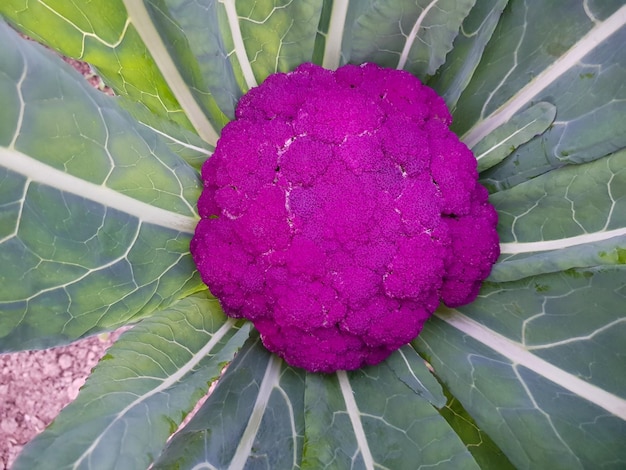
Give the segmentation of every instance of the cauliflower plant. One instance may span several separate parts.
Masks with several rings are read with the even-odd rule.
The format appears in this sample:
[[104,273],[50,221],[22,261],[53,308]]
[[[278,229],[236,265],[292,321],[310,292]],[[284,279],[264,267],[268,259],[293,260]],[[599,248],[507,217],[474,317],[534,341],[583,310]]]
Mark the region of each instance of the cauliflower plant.
[[235,119],[225,127],[214,155],[202,166],[204,189],[198,204],[200,220],[190,247],[201,276],[229,316],[249,318],[260,332],[264,345],[292,365],[316,372],[347,370],[378,363],[415,338],[441,301],[452,308],[472,301],[499,254],[496,212],[487,200],[487,192],[477,181],[476,161],[470,150],[448,129],[452,119],[443,100],[411,74],[370,64],[342,66],[334,72],[308,63],[287,74],[274,74],[239,100]]

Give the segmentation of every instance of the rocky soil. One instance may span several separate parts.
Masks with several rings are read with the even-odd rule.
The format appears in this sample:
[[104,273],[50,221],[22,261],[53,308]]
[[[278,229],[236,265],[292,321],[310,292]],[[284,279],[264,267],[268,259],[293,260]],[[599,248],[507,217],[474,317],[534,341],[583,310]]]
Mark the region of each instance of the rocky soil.
[[57,416],[61,409],[74,399],[85,380],[106,350],[119,337],[119,332],[90,338],[65,346],[42,351],[30,351],[0,355],[0,469],[9,469],[24,445],[42,431]]

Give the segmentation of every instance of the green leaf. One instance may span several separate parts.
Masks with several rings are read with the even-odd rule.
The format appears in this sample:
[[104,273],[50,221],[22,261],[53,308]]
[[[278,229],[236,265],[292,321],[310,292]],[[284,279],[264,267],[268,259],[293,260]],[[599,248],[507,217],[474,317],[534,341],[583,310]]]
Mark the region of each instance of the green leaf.
[[581,163],[603,157],[626,145],[626,127],[615,125],[626,112],[626,89],[623,85],[623,78],[626,73],[626,52],[621,46],[626,40],[626,8],[621,0],[606,2],[601,13],[583,2],[562,3],[546,2],[536,5],[521,0],[511,4],[504,14],[471,81],[458,102],[453,127],[470,148],[519,112],[540,101],[548,101],[556,106],[558,114],[553,126],[540,137],[523,146],[501,164],[483,175],[495,188],[509,187],[568,163]]
[[462,406],[459,401],[446,390],[446,395],[448,398],[446,405],[440,411],[441,414],[451,426],[463,441],[468,449],[479,465],[481,469],[486,470],[513,470],[514,468],[502,451],[498,448],[490,437],[481,429],[477,425],[470,415]]
[[212,154],[214,150],[214,146],[208,143],[195,133],[184,128],[172,121],[163,118],[152,113],[140,103],[134,103],[127,100],[122,100],[119,104],[127,111],[141,124],[160,136],[169,149],[183,159],[196,170],[200,170],[202,165]]
[[87,381],[76,400],[66,407],[47,430],[29,443],[13,468],[17,469],[102,468],[146,468],[159,454],[168,437],[179,425],[198,399],[207,392],[209,384],[219,376],[222,369],[248,337],[251,325],[238,323],[223,314],[217,301],[203,293],[187,298],[143,321],[124,334],[109,350]]
[[459,34],[454,41],[453,48],[446,57],[445,63],[427,84],[432,87],[444,98],[449,108],[454,111],[459,97],[470,81],[497,24],[508,0],[483,0],[477,2],[463,22]]
[[514,151],[519,146],[529,141],[534,137],[544,132],[553,122],[556,116],[556,107],[548,102],[540,102],[515,116],[485,137],[472,148],[478,163],[478,171],[481,172],[492,167],[500,162]]
[[623,252],[626,246],[626,151],[621,151],[609,157],[582,165],[570,166],[544,175],[505,191],[491,195],[491,200],[499,214],[499,232],[501,243],[501,257],[499,263],[493,268],[490,280],[498,282],[515,280],[535,274],[562,271],[573,268],[626,263]]
[[374,2],[370,0],[364,3],[368,6],[356,19],[351,31],[350,51],[347,55],[349,61],[353,63],[375,62],[383,66],[407,70],[423,79],[429,75],[433,75],[444,62],[446,54],[450,51],[454,39],[458,34],[460,26],[476,0],[421,0],[417,1],[397,0],[386,0]]
[[4,286],[0,293],[0,334],[2,350],[49,347],[133,321],[200,287],[188,249],[189,240],[196,222],[195,203],[201,188],[197,173],[163,144],[159,137],[119,108],[114,99],[94,89],[78,74],[49,51],[21,39],[2,22],[0,26],[0,42],[6,45],[0,52],[0,93],[3,115],[0,125],[0,180],[11,182],[3,186],[0,213],[0,277]]
[[366,12],[368,8],[371,8],[372,1],[349,2],[349,0],[324,0],[324,8],[321,15],[319,29],[319,33],[316,39],[316,52],[322,55],[322,59],[316,62],[329,69],[334,69],[349,62],[353,36],[353,28],[355,27],[357,18]]
[[418,395],[430,402],[435,407],[440,408],[444,406],[447,401],[439,384],[427,367],[424,361],[411,346],[407,345],[399,349],[397,353],[391,355],[386,361],[387,364],[398,378]]
[[[169,12],[163,3],[150,1],[148,8],[141,2],[133,2],[101,0],[77,4],[56,0],[45,2],[30,2],[23,0],[8,0],[0,6],[0,13],[21,31],[67,56],[85,61],[93,65],[106,83],[119,95],[133,102],[140,102],[152,112],[189,130],[194,130],[209,143],[216,144],[219,130],[227,120],[219,105],[223,105],[232,116],[232,100],[239,96],[231,71],[226,70],[220,82],[217,76],[211,84],[201,80],[202,72],[195,58],[189,54],[180,54],[179,43],[187,39],[170,22]],[[215,50],[225,55],[219,43],[209,36],[206,44],[214,44]],[[195,13],[192,8],[182,11],[185,24]],[[171,27],[156,31],[155,17],[161,26],[165,24]],[[222,94],[225,89],[229,90],[231,96]],[[219,94],[219,104],[213,93]]]
[[[137,31],[162,74],[166,83],[195,130],[203,139],[212,144],[216,143],[218,136],[218,130],[227,122],[227,117],[222,113],[210,92],[198,78],[200,74],[194,60],[189,60],[190,54],[183,54],[174,46],[167,47],[168,42],[175,45],[184,41],[184,37],[177,28],[172,26],[172,18],[168,17],[162,8],[151,3],[146,6],[143,2],[123,0],[128,14],[128,19]],[[160,30],[156,29],[161,26]],[[200,87],[199,91],[196,86]]]
[[426,356],[451,392],[517,468],[598,468],[604,466],[618,468],[626,463],[623,437],[626,430],[626,379],[622,373],[626,347],[623,340],[626,324],[623,307],[626,295],[624,288],[625,268],[621,266],[541,275],[518,281],[488,286],[474,303],[457,311],[440,310],[414,343]]
[[[185,85],[174,86],[168,81],[175,92],[180,87],[188,87],[195,100],[217,128],[221,128],[226,122],[234,117],[234,107],[242,92],[237,85],[232,68],[226,60],[228,54],[219,33],[219,9],[218,2],[173,0],[151,0],[145,2],[146,11],[136,7],[140,2],[124,1],[133,22],[142,22],[146,28],[154,27],[167,51],[159,51],[166,57],[170,57],[184,80]],[[152,43],[146,40],[155,59],[158,63],[159,58]]]
[[199,466],[210,468],[242,468],[246,465],[256,467],[282,469],[298,468],[302,455],[304,416],[303,411],[304,387],[304,372],[289,367],[279,358],[270,354],[260,343],[256,334],[239,353],[213,392],[198,412],[184,428],[172,438],[161,458],[154,465],[153,469],[169,469],[175,467],[193,468]]
[[[25,454],[23,462],[31,462],[50,441],[51,467],[63,456],[89,455],[91,466],[143,468],[158,457],[156,468],[207,467],[262,468],[411,468],[435,464],[442,468],[506,468],[507,460],[517,468],[622,468],[626,463],[622,442],[626,431],[624,358],[626,261],[625,187],[626,11],[623,0],[572,0],[567,2],[414,0],[258,0],[126,0],[81,2],[8,0],[0,4],[0,14],[20,30],[68,55],[89,61],[119,95],[114,99],[95,91],[58,59],[0,26],[0,204],[0,347],[6,350],[53,345],[124,324],[140,322],[101,363],[76,402]],[[407,345],[379,366],[322,377],[291,368],[263,349],[257,335],[240,351],[197,416],[162,449],[167,438],[247,335],[249,324],[225,333],[222,352],[200,355],[231,321],[220,315],[207,300],[188,251],[196,219],[195,205],[201,186],[198,173],[241,94],[275,71],[285,72],[310,59],[331,69],[348,62],[372,61],[412,71],[443,94],[453,110],[455,129],[478,154],[482,177],[499,212],[502,255],[475,303],[455,310],[440,309],[414,343],[430,367]]]
[[378,366],[347,373],[343,370],[332,376],[307,374],[305,398],[305,444],[303,462],[303,468],[413,468],[416,461],[425,466],[447,466],[451,468],[479,468],[463,444],[433,406],[397,378],[391,369],[384,363]]
[[223,39],[227,49],[234,59],[234,66],[239,75],[239,82],[243,84],[245,90],[255,86],[260,83],[270,74],[281,71],[289,71],[302,63],[311,61],[322,8],[322,0],[281,0],[269,2],[220,0],[223,5],[222,22],[224,34]]
[[[403,468],[420,454],[424,463],[450,462],[463,468],[474,468],[473,461],[464,447],[428,400],[436,395],[442,406],[446,403],[440,387],[411,347],[406,347],[386,364],[359,372],[333,375],[305,374],[284,365],[281,360],[271,355],[256,341],[252,341],[239,354],[198,414],[173,439],[155,468],[169,468],[176,463],[188,467],[199,465],[239,468],[250,465],[262,465],[268,468],[317,468],[324,466],[344,469],[344,464],[351,461],[358,466],[371,469],[370,463],[376,461],[392,468]],[[407,407],[412,410],[410,415],[396,412]],[[421,433],[428,426],[429,434]],[[421,367],[414,367],[417,360]]]

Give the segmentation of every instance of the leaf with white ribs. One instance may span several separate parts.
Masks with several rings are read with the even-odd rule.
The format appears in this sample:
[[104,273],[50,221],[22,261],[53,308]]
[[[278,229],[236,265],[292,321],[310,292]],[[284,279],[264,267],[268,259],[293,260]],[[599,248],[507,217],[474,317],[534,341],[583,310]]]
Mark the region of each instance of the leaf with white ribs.
[[470,82],[457,103],[453,128],[467,144],[471,147],[518,113],[540,101],[550,102],[557,107],[556,121],[542,136],[521,147],[499,165],[481,175],[490,187],[500,189],[510,187],[565,164],[585,162],[600,158],[626,146],[626,126],[619,125],[626,111],[626,55],[620,45],[626,41],[626,7],[621,0],[602,2],[572,2],[568,7],[561,3],[546,2],[539,7],[527,1],[512,1],[503,15]]
[[492,271],[490,280],[498,282],[515,280],[537,274],[563,271],[575,268],[625,264],[626,258],[626,149],[605,158],[581,165],[562,168],[558,171],[548,173],[510,189],[492,195],[491,201],[499,212],[499,230],[502,254],[499,261]]
[[[252,338],[247,346],[242,349],[213,393],[198,413],[182,431],[175,436],[154,468],[170,468],[177,463],[187,468],[202,466],[210,468],[242,468],[252,462],[265,468],[348,468],[352,465],[358,468],[406,468],[416,461],[431,465],[449,463],[460,468],[477,468],[467,449],[433,406],[432,401],[443,407],[446,401],[439,386],[413,348],[407,347],[383,364],[347,374],[343,372],[331,375],[308,374],[287,366],[279,359],[265,351],[257,339]],[[411,409],[409,415],[401,410]]]
[[[232,78],[232,71],[214,66],[211,74],[205,76],[197,56],[192,53],[180,53],[182,47],[185,52],[189,50],[188,45],[177,46],[186,39],[174,25],[179,18],[169,16],[168,8],[160,9],[161,2],[141,2],[117,0],[101,0],[76,4],[55,0],[30,2],[26,0],[6,0],[0,8],[0,13],[23,32],[67,56],[85,61],[94,66],[107,84],[121,97],[129,100],[129,106],[138,101],[157,116],[174,122],[184,129],[195,131],[209,143],[215,144],[220,129],[228,120],[220,106],[232,117],[233,102],[240,94]],[[203,54],[222,57],[226,54],[220,41],[214,39],[215,30],[199,28],[197,24],[186,24],[189,35],[194,35],[196,47],[204,47]],[[217,12],[213,10],[202,14],[207,24],[217,24]],[[188,12],[185,18],[194,18],[193,12]],[[155,29],[160,24],[160,35]],[[195,5],[185,4],[193,10]]]
[[288,367],[282,360],[268,352],[260,343],[258,334],[253,334],[246,345],[242,348],[214,391],[187,425],[169,443],[160,459],[154,465],[154,469],[169,469],[179,465],[185,468],[242,468],[251,462],[264,468],[289,469],[299,467],[302,456],[304,428],[304,408],[305,372]]
[[160,452],[167,439],[191,410],[199,397],[206,393],[210,383],[218,378],[223,367],[227,364],[249,335],[250,325],[230,319],[222,313],[218,302],[205,293],[190,296],[145,320],[123,335],[108,351],[87,381],[76,400],[65,408],[49,429],[29,444],[27,450],[12,468],[19,469],[49,469],[70,468],[81,469],[114,467],[146,468]]
[[293,70],[297,65],[312,60],[315,41],[323,3],[318,0],[309,0],[268,2],[221,0],[227,24],[223,28],[223,41],[232,57],[238,80],[245,89],[251,88],[264,80],[268,75],[276,72]]
[[434,74],[444,62],[446,55],[452,48],[452,44],[459,31],[460,26],[474,4],[476,0],[421,0],[410,2],[403,0],[386,0],[376,2],[370,0],[362,2],[350,2],[343,12],[345,16],[344,27],[337,29],[342,31],[340,44],[344,61],[354,63],[375,62],[383,66],[407,70],[422,79]]
[[569,469],[596,468],[603,465],[620,467],[626,459],[623,437],[626,432],[626,377],[623,373],[625,352],[623,337],[626,332],[624,273],[626,268],[621,266],[575,270],[536,276],[514,282],[487,285],[474,303],[459,310],[440,310],[414,343],[428,359],[454,396],[462,403],[477,423],[498,445],[517,468],[545,468],[547,464]]
[[8,46],[0,49],[0,91],[3,119],[0,129],[0,173],[2,206],[0,230],[0,276],[3,285],[0,294],[0,346],[3,351],[27,348],[40,348],[71,341],[86,335],[120,326],[140,318],[199,288],[200,284],[187,246],[197,219],[194,206],[200,190],[198,174],[162,142],[154,132],[137,122],[110,97],[94,89],[70,67],[38,45],[24,41],[5,24],[0,23],[0,42]]
[[347,373],[343,370],[329,377],[312,374],[307,375],[305,398],[306,445],[303,458],[303,468],[340,468],[389,469],[412,468],[416,462],[428,467],[447,466],[451,468],[479,468],[462,442],[434,407],[396,377],[386,362],[378,366]]
[[477,2],[463,22],[458,35],[455,40],[452,49],[448,54],[444,63],[433,79],[429,81],[429,86],[433,87],[445,100],[450,109],[454,110],[459,97],[467,86],[480,62],[485,48],[491,37],[509,0],[483,0]]

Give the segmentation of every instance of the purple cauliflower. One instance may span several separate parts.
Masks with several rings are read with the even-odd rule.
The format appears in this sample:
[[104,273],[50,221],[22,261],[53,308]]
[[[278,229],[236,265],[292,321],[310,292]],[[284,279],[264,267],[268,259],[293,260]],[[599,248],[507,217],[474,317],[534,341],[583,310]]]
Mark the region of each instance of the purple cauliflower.
[[236,119],[225,126],[215,152],[201,169],[205,187],[197,205],[201,218],[190,248],[204,282],[230,317],[245,317],[254,323],[266,347],[294,366],[325,373],[376,364],[403,345],[413,340],[441,301],[452,308],[472,301],[499,254],[496,212],[488,202],[486,190],[478,184],[475,156],[449,129],[451,116],[443,100],[411,74],[370,64],[346,65],[333,72],[312,64],[303,64],[292,72],[274,74],[241,98],[236,110]]

